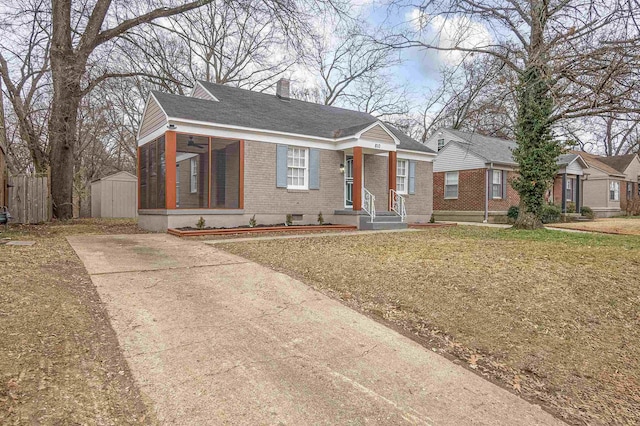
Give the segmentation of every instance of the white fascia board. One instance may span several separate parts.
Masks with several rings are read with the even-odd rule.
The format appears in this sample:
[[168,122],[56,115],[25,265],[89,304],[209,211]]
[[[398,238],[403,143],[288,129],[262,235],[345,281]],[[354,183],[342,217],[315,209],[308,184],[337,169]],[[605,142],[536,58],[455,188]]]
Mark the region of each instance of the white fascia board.
[[397,146],[400,142],[399,140],[382,122],[378,121],[373,123],[369,126],[359,132],[354,136],[358,138],[358,139],[361,138],[362,134],[363,134],[369,130],[377,126],[381,127],[394,141]]
[[[203,128],[220,129],[231,130],[240,132],[276,135],[280,137],[291,137],[303,140],[311,140],[323,142],[334,142],[342,140],[342,139],[337,139],[313,136],[262,129],[258,129],[232,125],[223,124],[178,118],[170,118],[168,120],[169,124],[174,124],[179,128],[175,129],[179,131],[180,126],[191,125],[197,126]],[[343,139],[352,139],[354,136],[350,136]]]
[[[312,138],[296,135],[251,129],[238,128],[231,126],[225,126],[213,125],[209,123],[203,124],[195,124],[185,121],[179,121],[174,119],[170,119],[168,124],[173,124],[177,127],[171,130],[182,133],[223,138],[228,139],[247,140],[260,142],[282,144],[289,144],[303,147],[336,150],[336,145],[332,139],[316,138]],[[168,129],[162,129],[164,132]]]
[[150,134],[144,137],[145,138],[138,139],[137,146],[141,146],[156,139],[161,136],[168,130],[166,126],[161,127]]
[[[165,116],[165,120],[168,122],[169,118],[166,112],[162,107],[162,106],[155,97],[152,92],[150,92],[147,98],[143,112],[142,119],[140,125],[136,134],[136,139],[139,140],[140,138],[140,131],[144,122],[145,117],[146,119],[146,114],[149,103],[152,98],[156,103],[162,112]],[[137,145],[140,146],[140,143]]]
[[[397,154],[397,159],[403,159],[429,162],[433,162],[436,156],[436,153],[430,153],[418,151],[402,150],[396,150]],[[388,157],[388,152],[384,152],[377,154],[375,156]]]
[[354,139],[345,142],[341,142],[335,145],[335,149],[339,150],[343,150],[350,149],[356,147],[361,147],[367,149],[386,151],[396,151],[396,144],[394,143],[370,139]]

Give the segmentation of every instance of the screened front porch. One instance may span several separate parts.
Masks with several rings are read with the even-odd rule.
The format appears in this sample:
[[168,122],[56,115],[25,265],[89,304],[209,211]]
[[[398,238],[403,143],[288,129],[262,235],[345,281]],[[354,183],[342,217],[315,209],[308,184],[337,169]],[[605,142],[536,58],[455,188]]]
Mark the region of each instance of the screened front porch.
[[204,209],[243,209],[243,192],[244,142],[240,140],[232,140],[192,134],[186,134],[168,131],[164,135],[139,147],[138,157],[139,161],[139,209],[144,210],[171,209],[183,210]]

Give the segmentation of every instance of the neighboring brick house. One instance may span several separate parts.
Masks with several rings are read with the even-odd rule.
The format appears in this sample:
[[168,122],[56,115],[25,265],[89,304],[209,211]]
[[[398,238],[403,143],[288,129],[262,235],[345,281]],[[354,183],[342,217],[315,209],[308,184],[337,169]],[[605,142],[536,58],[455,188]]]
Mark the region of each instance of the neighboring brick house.
[[[289,99],[289,80],[281,79],[273,95],[199,81],[189,97],[153,91],[148,98],[138,136],[139,226],[156,231],[194,225],[202,216],[208,226],[227,227],[247,225],[253,216],[259,224],[283,223],[289,213],[297,224],[314,224],[321,211],[326,222],[382,227],[410,222],[426,222],[431,218],[433,185],[432,169],[435,152],[367,113]],[[372,211],[379,214],[372,220]]]
[[[606,180],[608,184],[608,209],[605,213],[608,215],[614,215],[622,212],[626,212],[630,214],[640,214],[640,158],[638,154],[629,154],[608,157],[600,156],[588,156],[585,160],[593,162],[595,168],[599,165],[600,176],[602,181]],[[595,183],[595,173],[593,181]]]
[[[512,141],[449,129],[441,129],[428,139],[425,144],[430,149],[438,150],[438,155],[434,163],[434,192],[433,196],[434,216],[437,220],[504,222],[509,207],[519,205],[519,196],[510,183],[517,175],[517,165],[512,156],[512,151],[517,145]],[[565,213],[571,201],[580,207],[581,179],[585,172],[586,164],[579,155],[565,154],[558,158],[559,173],[556,179],[559,183],[558,189],[550,188],[547,200],[556,200]]]

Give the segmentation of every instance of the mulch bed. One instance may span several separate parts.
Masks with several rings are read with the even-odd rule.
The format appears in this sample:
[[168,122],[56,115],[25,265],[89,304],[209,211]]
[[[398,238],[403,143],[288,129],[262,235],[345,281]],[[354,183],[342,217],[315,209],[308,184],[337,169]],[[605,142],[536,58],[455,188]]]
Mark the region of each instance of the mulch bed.
[[357,226],[347,225],[334,225],[327,224],[323,225],[301,225],[283,226],[285,225],[271,226],[241,227],[231,228],[211,228],[199,229],[189,228],[169,229],[167,232],[172,235],[183,237],[210,236],[236,234],[234,235],[267,233],[290,232],[295,232],[302,231],[306,232],[321,231],[334,231],[357,230]]

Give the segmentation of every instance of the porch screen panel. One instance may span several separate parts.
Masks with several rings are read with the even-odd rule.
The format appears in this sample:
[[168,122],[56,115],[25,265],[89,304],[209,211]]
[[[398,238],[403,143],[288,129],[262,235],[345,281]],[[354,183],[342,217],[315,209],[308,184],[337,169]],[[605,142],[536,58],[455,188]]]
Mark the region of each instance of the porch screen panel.
[[209,171],[209,137],[179,134],[176,140],[176,197],[177,201],[176,208],[183,209],[208,208],[209,204],[209,184],[210,180]]
[[142,209],[160,209],[165,208],[165,200],[166,196],[165,183],[166,170],[164,137],[161,137],[140,147],[140,203]]
[[235,209],[239,208],[240,158],[240,145],[239,141],[231,140],[217,139],[213,138],[211,144],[211,208],[218,208]]
[[148,208],[148,183],[147,185],[148,177],[148,153],[149,143],[140,147],[139,154],[140,152],[139,165],[140,169],[139,174],[139,191],[140,205],[143,210]]

